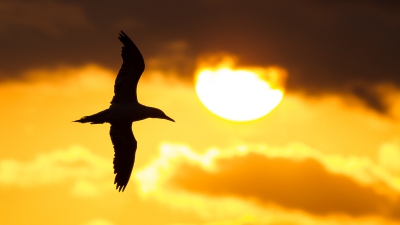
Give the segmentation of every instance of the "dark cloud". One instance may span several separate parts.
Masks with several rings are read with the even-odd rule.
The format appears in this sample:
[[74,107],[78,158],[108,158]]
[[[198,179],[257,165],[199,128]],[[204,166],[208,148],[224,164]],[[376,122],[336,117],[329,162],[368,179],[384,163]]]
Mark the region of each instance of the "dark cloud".
[[[312,94],[331,92],[344,92],[352,94],[351,89],[343,89],[361,82],[367,84],[364,88],[368,93],[370,85],[389,83],[400,86],[400,41],[400,4],[396,1],[296,1],[292,0],[278,1],[205,0],[186,1],[182,0],[162,1],[60,1],[1,1],[0,6],[0,73],[3,79],[17,76],[21,71],[32,68],[51,67],[63,64],[76,66],[91,62],[98,63],[116,70],[120,67],[120,44],[116,37],[120,29],[125,30],[139,46],[147,60],[157,56],[166,46],[176,42],[184,42],[188,44],[184,54],[189,65],[182,69],[177,69],[182,77],[192,79],[195,59],[201,54],[221,51],[236,54],[243,65],[279,65],[289,70],[288,91],[300,91]],[[368,105],[380,111],[379,104],[372,103]]]
[[244,156],[237,156],[230,159],[221,159],[216,162],[218,170],[211,172],[205,170],[198,166],[185,164],[178,168],[176,173],[169,182],[176,187],[192,192],[196,192],[213,196],[235,196],[252,199],[263,205],[271,203],[290,209],[301,210],[317,215],[346,214],[352,216],[379,215],[385,217],[399,218],[399,202],[394,202],[390,197],[376,192],[374,188],[361,184],[346,176],[328,172],[318,161],[311,159],[297,161],[281,158],[268,158],[262,155],[252,153]]
[[364,86],[354,86],[352,89],[352,94],[362,100],[365,104],[366,105],[372,108],[381,113],[385,113],[387,112],[389,107],[387,103],[384,100],[384,98],[381,93],[380,93],[376,90],[373,88],[368,88]]
[[73,27],[87,28],[89,27],[89,23],[82,9],[77,4],[67,4],[49,1],[50,2],[39,2],[5,1],[0,3],[0,9],[1,13],[0,22],[0,32],[5,35],[15,28],[18,27],[26,29],[36,30],[50,36],[59,36]]

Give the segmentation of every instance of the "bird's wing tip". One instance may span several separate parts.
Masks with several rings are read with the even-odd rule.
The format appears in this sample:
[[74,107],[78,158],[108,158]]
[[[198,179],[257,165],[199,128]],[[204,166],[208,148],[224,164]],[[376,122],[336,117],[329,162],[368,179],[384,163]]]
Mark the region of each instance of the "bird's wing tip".
[[123,36],[128,36],[121,30],[119,35],[122,37]]
[[122,191],[123,193],[126,187],[126,185],[118,185],[117,183],[116,190],[118,190],[118,192],[121,192]]

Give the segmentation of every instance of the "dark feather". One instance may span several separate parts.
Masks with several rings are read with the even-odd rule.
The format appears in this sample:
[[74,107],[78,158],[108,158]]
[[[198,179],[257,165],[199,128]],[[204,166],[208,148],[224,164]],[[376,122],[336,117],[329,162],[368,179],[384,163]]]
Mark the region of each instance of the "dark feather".
[[123,44],[121,57],[122,55],[123,62],[116,79],[114,87],[114,92],[115,94],[110,104],[118,103],[116,104],[131,103],[138,103],[136,91],[138,82],[145,68],[144,60],[139,50],[130,38],[122,31],[121,31],[119,39]]
[[106,122],[107,122],[107,118],[109,111],[108,109],[107,109],[100,112],[89,116],[85,116],[78,120],[72,121],[75,122],[85,123],[90,122],[92,124],[102,124]]
[[115,153],[114,158],[114,174],[116,174],[114,184],[116,184],[116,189],[123,192],[130,178],[134,163],[135,159],[135,155],[137,147],[137,142],[134,137],[131,127],[132,123],[112,123],[110,129],[110,135],[114,148]]

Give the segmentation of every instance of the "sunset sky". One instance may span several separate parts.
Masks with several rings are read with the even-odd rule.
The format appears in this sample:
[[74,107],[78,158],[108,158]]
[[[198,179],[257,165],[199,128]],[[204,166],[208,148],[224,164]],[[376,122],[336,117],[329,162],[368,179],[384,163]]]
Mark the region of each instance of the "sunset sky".
[[[239,0],[111,1],[69,0],[24,1],[4,0],[0,2],[0,170],[0,225],[42,224],[73,225],[120,225],[124,224],[189,225],[332,225],[378,224],[387,225],[400,224],[400,2],[391,0],[345,1],[283,1]],[[121,44],[117,37],[120,29],[129,35],[141,51],[147,65],[138,86],[138,99],[142,104],[160,108],[177,123],[155,119],[135,122],[132,127],[138,146],[132,177],[124,192],[115,191],[112,160],[114,155],[108,124],[99,125],[79,124],[72,121],[108,108],[112,98],[115,78],[121,65]],[[246,122],[235,122],[215,115],[200,100],[195,88],[196,74],[205,68],[205,61],[224,58],[236,59],[234,69],[265,71],[274,68],[283,75],[284,93],[281,103],[264,117]]]

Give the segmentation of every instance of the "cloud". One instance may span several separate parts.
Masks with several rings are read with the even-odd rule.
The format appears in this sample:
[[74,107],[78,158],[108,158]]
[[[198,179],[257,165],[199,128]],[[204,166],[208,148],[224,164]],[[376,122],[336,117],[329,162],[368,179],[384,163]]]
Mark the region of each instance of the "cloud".
[[15,187],[26,188],[45,185],[53,185],[68,182],[76,182],[71,190],[73,194],[80,196],[96,196],[105,189],[112,187],[110,181],[110,185],[105,187],[102,181],[107,178],[112,179],[111,161],[99,156],[80,146],[73,146],[66,150],[58,150],[44,154],[39,154],[34,160],[26,162],[19,161],[12,159],[4,159],[0,160],[0,183],[4,188]]
[[365,103],[365,105],[375,110],[380,113],[386,114],[389,108],[389,107],[385,101],[384,96],[376,91],[373,87],[369,87],[369,88],[361,86],[355,87],[354,86],[351,93],[360,99]]
[[383,143],[378,153],[378,161],[381,165],[390,170],[396,173],[400,174],[400,148],[398,144],[394,143]]
[[82,8],[77,4],[71,4],[54,1],[38,1],[34,2],[18,1],[2,1],[0,4],[0,13],[2,16],[0,19],[0,35],[7,35],[7,33],[12,33],[12,30],[19,28],[37,30],[50,35],[55,36],[64,34],[68,28],[74,27],[83,28],[88,28],[90,24]]
[[78,178],[71,189],[71,194],[75,196],[82,197],[96,197],[100,196],[103,192],[110,189],[112,178],[109,179],[111,180],[101,182],[97,181],[91,181],[86,179]]
[[340,218],[338,221],[334,218],[327,219],[309,218],[293,218],[289,215],[284,216],[278,215],[273,219],[265,220],[261,220],[257,218],[250,216],[245,216],[230,220],[219,220],[211,221],[199,224],[187,223],[174,223],[170,225],[348,225],[371,224],[394,225],[398,222],[393,222],[371,218],[366,219],[350,220],[346,218]]
[[147,68],[153,73],[158,71],[158,74],[162,74],[172,76],[176,76],[189,78],[191,77],[186,75],[193,73],[192,69],[193,69],[195,63],[192,58],[191,59],[188,53],[190,46],[185,41],[179,40],[181,41],[174,41],[163,46],[161,48],[157,54],[153,57],[148,59],[146,63]]
[[[244,216],[239,218],[231,220],[221,220],[210,222],[203,223],[200,225],[252,225],[256,223],[254,222],[258,222],[251,216]],[[175,223],[173,224],[170,225],[193,225],[195,224],[183,223]],[[280,221],[284,223],[280,223],[280,224],[284,225],[287,223],[285,223],[282,221]]]
[[96,219],[94,219],[89,222],[83,224],[86,225],[113,225],[115,224],[104,219],[98,218]]
[[391,201],[386,196],[379,194],[371,187],[365,187],[359,184],[352,179],[343,175],[338,175],[330,173],[318,162],[312,159],[308,159],[298,162],[287,159],[270,159],[262,155],[254,154],[250,154],[245,156],[236,157],[216,162],[219,168],[217,172],[209,172],[195,166],[185,165],[178,169],[179,173],[170,181],[175,185],[186,190],[217,196],[227,196],[231,195],[243,198],[254,198],[258,201],[265,204],[272,203],[277,204],[289,209],[300,209],[314,214],[321,215],[343,213],[356,216],[372,214],[384,214],[380,207],[385,206],[385,211],[389,208],[393,207]]
[[[160,149],[162,154],[155,160],[146,168],[134,174],[140,183],[141,192],[144,197],[154,197],[160,201],[185,210],[185,206],[197,211],[206,218],[236,218],[232,215],[251,215],[259,219],[264,214],[270,210],[297,216],[304,222],[304,214],[317,218],[344,216],[350,221],[371,218],[397,221],[400,217],[399,210],[400,206],[399,197],[400,187],[398,183],[399,176],[383,166],[375,163],[365,158],[355,157],[344,157],[323,154],[306,146],[297,144],[281,148],[271,147],[264,145],[245,145],[225,150],[211,149],[202,155],[195,153],[187,146],[163,144]],[[215,204],[215,208],[210,205]],[[302,222],[298,224],[308,224]]]
[[[400,34],[398,30],[400,18],[398,12],[400,5],[394,1],[386,1],[382,3],[378,1],[309,1],[301,2],[290,0],[276,2],[266,1],[245,2],[241,1],[178,1],[166,3],[162,1],[146,2],[121,2],[109,4],[99,4],[89,0],[69,2],[49,1],[22,2],[6,1],[1,3],[2,17],[0,24],[3,30],[6,29],[9,35],[0,35],[0,41],[3,45],[0,54],[0,80],[20,78],[21,72],[34,68],[53,68],[59,64],[78,66],[93,62],[116,71],[121,66],[120,51],[121,45],[116,37],[119,30],[124,29],[138,45],[149,64],[156,64],[158,69],[178,71],[180,76],[189,81],[193,76],[196,59],[205,53],[227,52],[238,56],[242,65],[264,67],[274,65],[285,67],[289,71],[288,92],[298,91],[314,95],[337,93],[351,94],[364,100],[371,107],[380,112],[384,112],[380,96],[375,93],[373,89],[376,84],[393,84],[400,87],[398,56]],[[168,61],[168,46],[186,44],[185,54],[174,54]],[[364,82],[362,86],[363,92],[353,90],[359,86],[360,81]]]

